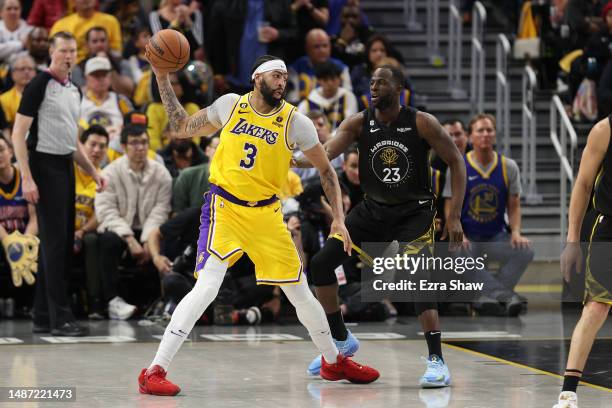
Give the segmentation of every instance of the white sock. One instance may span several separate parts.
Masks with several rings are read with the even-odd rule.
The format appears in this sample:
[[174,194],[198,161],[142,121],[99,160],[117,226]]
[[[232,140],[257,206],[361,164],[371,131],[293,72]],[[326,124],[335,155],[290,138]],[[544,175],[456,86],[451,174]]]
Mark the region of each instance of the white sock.
[[228,266],[228,262],[222,262],[215,257],[211,255],[206,262],[203,268],[198,272],[198,278],[194,287],[181,301],[177,306],[165,331],[157,352],[155,357],[150,367],[157,365],[161,366],[166,372],[172,360],[184,341],[191,331],[196,322],[210,304],[216,297],[225,275]]
[[296,310],[298,318],[308,331],[313,341],[327,362],[331,364],[335,364],[339,352],[332,339],[330,332],[330,328],[324,311],[321,305],[316,299],[310,290],[303,277],[299,284],[293,285],[285,285],[281,287],[285,294]]

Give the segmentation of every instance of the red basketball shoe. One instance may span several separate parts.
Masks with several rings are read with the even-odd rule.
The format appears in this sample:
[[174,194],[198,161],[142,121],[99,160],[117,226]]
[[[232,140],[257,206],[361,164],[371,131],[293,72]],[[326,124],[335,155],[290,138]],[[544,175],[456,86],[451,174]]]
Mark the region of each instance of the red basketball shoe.
[[330,364],[326,362],[325,358],[321,358],[322,365],[321,367],[320,374],[322,378],[331,381],[336,381],[346,379],[352,383],[365,384],[370,383],[379,378],[380,374],[376,369],[359,364],[351,360],[351,358],[338,354],[337,359],[335,364]]
[[164,396],[174,396],[180,392],[180,387],[166,379],[166,371],[157,364],[149,369],[142,369],[138,379],[139,389],[140,393]]

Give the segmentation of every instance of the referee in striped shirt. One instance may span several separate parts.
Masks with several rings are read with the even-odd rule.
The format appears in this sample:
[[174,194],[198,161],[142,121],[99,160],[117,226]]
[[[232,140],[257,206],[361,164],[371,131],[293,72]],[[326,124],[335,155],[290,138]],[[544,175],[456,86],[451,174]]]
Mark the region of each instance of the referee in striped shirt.
[[66,272],[71,266],[74,231],[75,181],[73,159],[96,181],[99,191],[103,190],[106,183],[84,153],[81,143],[77,140],[81,94],[79,90],[70,80],[70,72],[76,63],[77,43],[71,33],[59,32],[52,37],[50,48],[51,62],[48,70],[40,73],[25,88],[15,121],[12,138],[19,167],[23,176],[23,191],[25,198],[36,206],[40,239],[38,279],[35,295],[33,319],[33,332],[38,333],[50,332],[54,336],[82,336],[88,334],[88,328],[78,325],[71,310],[66,288]]

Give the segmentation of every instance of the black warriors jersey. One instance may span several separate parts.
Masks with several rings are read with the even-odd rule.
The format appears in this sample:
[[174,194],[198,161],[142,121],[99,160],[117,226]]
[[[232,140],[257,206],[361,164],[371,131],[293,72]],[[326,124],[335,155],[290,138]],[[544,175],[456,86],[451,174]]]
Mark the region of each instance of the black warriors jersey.
[[[609,147],[612,142],[612,135],[601,166],[597,175],[594,186],[593,208],[601,214],[612,216],[612,149]],[[610,128],[612,133],[612,114],[608,118]]]
[[376,120],[373,108],[364,111],[364,119],[359,141],[359,171],[361,186],[366,196],[378,202],[392,205],[417,200],[430,200],[434,198],[431,186],[431,177],[429,159],[429,153],[430,147],[426,141],[419,136],[416,126],[416,110],[409,107],[402,107],[397,119],[387,127],[383,125]]

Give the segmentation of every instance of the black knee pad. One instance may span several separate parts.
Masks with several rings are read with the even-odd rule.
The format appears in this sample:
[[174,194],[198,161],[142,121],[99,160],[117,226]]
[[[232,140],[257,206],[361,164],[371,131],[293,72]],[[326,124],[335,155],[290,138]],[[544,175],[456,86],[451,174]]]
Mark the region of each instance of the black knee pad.
[[326,242],[322,249],[314,255],[310,262],[309,271],[315,286],[325,286],[337,283],[337,278],[334,270],[345,261],[348,257],[343,248],[343,242],[335,238],[329,238]]

